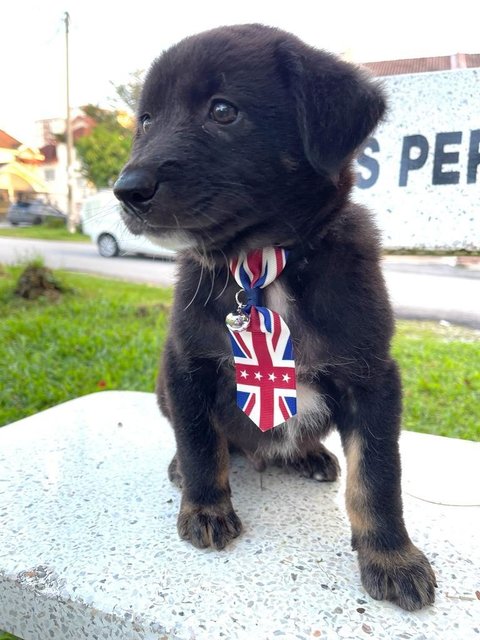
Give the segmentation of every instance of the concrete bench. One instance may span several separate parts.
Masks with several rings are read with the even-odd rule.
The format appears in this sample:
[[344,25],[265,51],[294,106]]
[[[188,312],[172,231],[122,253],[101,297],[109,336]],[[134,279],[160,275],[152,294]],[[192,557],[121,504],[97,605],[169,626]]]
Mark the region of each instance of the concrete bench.
[[[259,476],[243,458],[233,458],[231,475],[234,504],[246,530],[225,552],[199,551],[179,539],[175,528],[180,495],[167,479],[166,469],[175,448],[170,426],[160,417],[152,394],[110,391],[79,398],[0,429],[0,627],[26,640],[141,639],[207,639],[244,640],[368,638],[480,640],[480,553],[479,444],[412,433],[402,434],[405,514],[411,536],[432,561],[438,578],[437,604],[412,615],[391,604],[372,600],[361,587],[355,554],[350,550],[350,532],[343,501],[344,481],[327,486],[273,469]],[[330,448],[340,452],[338,438],[331,437]]]

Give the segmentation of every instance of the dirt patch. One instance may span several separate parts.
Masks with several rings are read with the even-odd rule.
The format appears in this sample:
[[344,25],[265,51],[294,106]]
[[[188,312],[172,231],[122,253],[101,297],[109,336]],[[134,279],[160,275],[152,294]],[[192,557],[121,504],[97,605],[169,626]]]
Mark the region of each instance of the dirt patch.
[[164,313],[168,314],[170,310],[170,305],[165,303],[156,303],[158,304],[146,305],[139,305],[134,313],[138,317],[148,317],[152,315],[157,315],[160,313]]
[[46,267],[38,265],[28,265],[21,274],[18,280],[14,293],[17,296],[29,300],[35,300],[41,297],[45,297],[52,300],[56,300],[63,294],[70,290],[66,286],[62,284],[50,269]]

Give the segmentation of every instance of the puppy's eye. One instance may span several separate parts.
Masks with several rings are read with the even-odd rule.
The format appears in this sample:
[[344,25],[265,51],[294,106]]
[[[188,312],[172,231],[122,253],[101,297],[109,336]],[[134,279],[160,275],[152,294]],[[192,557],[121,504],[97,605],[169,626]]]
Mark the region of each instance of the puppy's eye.
[[217,100],[212,105],[210,111],[210,117],[216,122],[220,124],[230,124],[234,122],[237,118],[238,114],[238,110],[235,106],[230,103],[225,101]]
[[141,117],[141,126],[144,133],[146,134],[152,123],[152,118],[147,114],[146,114]]

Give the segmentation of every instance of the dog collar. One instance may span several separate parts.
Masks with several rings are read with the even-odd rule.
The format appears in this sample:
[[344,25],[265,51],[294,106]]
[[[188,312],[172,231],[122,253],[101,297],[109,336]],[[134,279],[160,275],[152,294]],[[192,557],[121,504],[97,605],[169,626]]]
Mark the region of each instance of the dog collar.
[[230,271],[241,288],[236,295],[237,308],[235,312],[228,314],[225,321],[229,332],[236,370],[237,405],[262,431],[266,431],[284,422],[297,413],[295,366],[290,332],[286,324],[279,314],[262,305],[262,290],[274,281],[285,268],[288,253],[285,249],[272,247],[242,253],[236,258],[230,261]]

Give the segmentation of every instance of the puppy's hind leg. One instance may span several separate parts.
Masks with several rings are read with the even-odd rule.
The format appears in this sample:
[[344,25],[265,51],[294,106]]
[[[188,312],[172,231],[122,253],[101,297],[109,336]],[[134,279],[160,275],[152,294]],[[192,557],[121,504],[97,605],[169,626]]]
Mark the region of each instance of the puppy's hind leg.
[[300,475],[306,478],[311,478],[320,482],[333,482],[337,480],[340,474],[340,466],[337,457],[325,447],[321,442],[316,447],[307,451],[306,453],[286,459],[278,458],[274,459],[275,464]]

